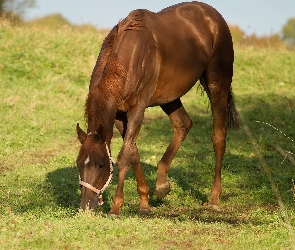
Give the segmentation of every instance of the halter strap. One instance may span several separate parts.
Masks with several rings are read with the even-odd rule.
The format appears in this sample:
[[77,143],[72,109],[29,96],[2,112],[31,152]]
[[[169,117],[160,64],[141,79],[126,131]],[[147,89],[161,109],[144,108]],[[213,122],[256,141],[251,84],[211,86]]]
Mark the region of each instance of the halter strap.
[[103,204],[102,195],[102,194],[110,183],[112,179],[113,175],[113,164],[115,164],[116,163],[112,157],[111,157],[109,148],[106,142],[105,142],[107,154],[108,154],[109,161],[110,167],[110,174],[108,179],[104,186],[100,189],[100,190],[96,188],[90,184],[86,182],[82,181],[80,175],[79,176],[79,184],[91,190],[96,193],[99,200],[98,199],[98,204],[101,205]]

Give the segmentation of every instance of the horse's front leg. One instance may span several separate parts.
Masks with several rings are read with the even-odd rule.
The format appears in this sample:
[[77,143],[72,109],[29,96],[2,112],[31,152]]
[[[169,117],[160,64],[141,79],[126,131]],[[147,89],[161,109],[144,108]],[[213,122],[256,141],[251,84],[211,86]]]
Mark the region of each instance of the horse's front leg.
[[140,197],[139,212],[141,214],[150,214],[150,209],[148,203],[148,198],[149,190],[140,162],[140,158],[136,144],[136,139],[140,130],[144,115],[144,109],[140,109],[139,107],[135,106],[128,114],[127,118],[128,123],[123,116],[120,121],[117,119],[115,123],[121,134],[124,140],[123,145],[120,151],[118,158],[118,169],[119,173],[117,190],[113,200],[113,206],[109,214],[115,216],[119,216],[120,212],[120,208],[124,203],[124,195],[123,190],[125,177],[128,171],[130,164],[132,165],[137,183],[137,189]]

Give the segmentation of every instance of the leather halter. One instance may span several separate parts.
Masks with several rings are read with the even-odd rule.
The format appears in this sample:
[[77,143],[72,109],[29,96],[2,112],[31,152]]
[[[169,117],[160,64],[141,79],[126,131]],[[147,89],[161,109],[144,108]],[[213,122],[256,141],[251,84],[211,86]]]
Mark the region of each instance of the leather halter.
[[98,204],[101,205],[103,204],[102,195],[102,194],[110,183],[112,179],[113,175],[113,164],[115,164],[115,162],[113,158],[111,157],[110,153],[109,148],[106,143],[105,143],[108,156],[109,160],[110,168],[110,174],[108,179],[104,186],[100,189],[95,188],[95,187],[90,184],[86,182],[82,181],[80,175],[79,176],[79,184],[91,190],[97,194],[98,200]]

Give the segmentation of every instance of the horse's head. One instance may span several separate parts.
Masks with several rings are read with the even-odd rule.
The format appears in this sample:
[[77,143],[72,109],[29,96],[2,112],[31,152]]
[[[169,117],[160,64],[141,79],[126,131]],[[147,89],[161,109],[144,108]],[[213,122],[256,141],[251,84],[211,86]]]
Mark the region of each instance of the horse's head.
[[84,210],[89,206],[90,209],[96,210],[98,205],[98,204],[102,204],[102,193],[109,183],[111,181],[113,168],[110,156],[109,149],[106,143],[106,136],[105,131],[102,125],[99,125],[99,128],[93,133],[86,134],[79,126],[77,123],[76,131],[77,129],[78,138],[81,144],[80,151],[77,160],[77,164],[79,168],[80,178],[79,184],[81,185],[81,200],[80,207]]

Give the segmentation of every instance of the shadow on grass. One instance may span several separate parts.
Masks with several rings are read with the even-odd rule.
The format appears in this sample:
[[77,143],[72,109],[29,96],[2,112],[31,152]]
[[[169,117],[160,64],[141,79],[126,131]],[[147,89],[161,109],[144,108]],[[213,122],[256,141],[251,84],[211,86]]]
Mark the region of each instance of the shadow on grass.
[[52,190],[54,198],[56,205],[67,208],[71,207],[77,209],[80,201],[78,186],[79,188],[78,182],[78,178],[79,174],[76,166],[69,166],[67,167],[58,169],[52,172],[48,173],[46,179],[48,183]]

